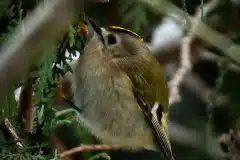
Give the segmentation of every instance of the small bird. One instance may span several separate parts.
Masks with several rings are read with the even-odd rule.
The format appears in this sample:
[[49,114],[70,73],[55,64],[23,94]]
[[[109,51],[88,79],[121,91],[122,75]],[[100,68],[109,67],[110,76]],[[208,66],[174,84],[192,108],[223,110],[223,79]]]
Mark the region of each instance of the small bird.
[[150,51],[145,45],[141,37],[135,33],[127,29],[115,26],[107,28],[100,28],[90,19],[87,20],[87,38],[83,55],[81,55],[73,70],[73,84],[72,89],[74,105],[80,110],[80,118],[84,125],[89,129],[90,133],[97,137],[101,142],[109,144],[117,144],[134,149],[143,148],[156,151],[160,151],[165,160],[174,160],[170,143],[167,124],[168,114],[168,91],[164,75],[160,65]]

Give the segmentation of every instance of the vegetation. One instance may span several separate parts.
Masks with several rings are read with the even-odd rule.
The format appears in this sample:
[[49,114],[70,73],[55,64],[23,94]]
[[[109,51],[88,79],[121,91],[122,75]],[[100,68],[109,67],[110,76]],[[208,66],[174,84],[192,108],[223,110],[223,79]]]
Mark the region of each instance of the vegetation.
[[[169,82],[170,112],[170,132],[173,149],[176,160],[201,159],[211,160],[223,158],[233,160],[240,156],[240,129],[239,122],[240,104],[239,97],[240,87],[239,83],[240,77],[240,49],[239,45],[240,33],[240,2],[236,0],[210,0],[206,1],[170,0],[153,1],[141,0],[111,0],[107,4],[92,4],[84,13],[91,17],[101,26],[118,25],[128,28],[140,34],[146,41],[153,53],[164,68]],[[54,49],[46,49],[38,64],[32,67],[26,77],[14,88],[1,104],[0,117],[0,159],[30,159],[34,160],[59,159],[59,153],[56,149],[65,151],[81,144],[91,144],[98,143],[78,121],[78,115],[71,105],[59,99],[58,81],[60,77],[71,71],[69,63],[79,52],[81,56],[84,45],[84,36],[79,32],[78,28],[82,21],[82,17],[80,16],[79,21],[74,25],[69,26],[69,31]],[[4,42],[18,26],[23,25],[25,19],[42,0],[0,0],[0,44]],[[80,159],[131,159],[144,159],[148,158],[155,159],[159,158],[157,153],[146,151],[141,151],[134,153],[125,150],[117,151],[107,151],[107,153],[94,150],[84,151],[74,155]],[[165,44],[153,45],[154,34],[166,17],[170,17],[177,23],[182,34],[180,37],[174,37]],[[19,86],[23,87],[17,102],[14,92]],[[67,50],[70,55],[65,55]],[[159,38],[168,39],[163,36]],[[177,93],[173,92],[177,88]],[[156,2],[160,5],[153,4]]]

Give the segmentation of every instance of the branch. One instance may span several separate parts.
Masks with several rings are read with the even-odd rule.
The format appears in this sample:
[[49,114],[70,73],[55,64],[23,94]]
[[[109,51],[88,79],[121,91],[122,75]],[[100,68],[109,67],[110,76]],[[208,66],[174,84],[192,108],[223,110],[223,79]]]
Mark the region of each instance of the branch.
[[[181,48],[180,40],[175,40],[177,41],[172,41],[169,43],[163,46],[157,47],[159,46],[153,47],[152,48],[151,44],[147,44],[153,55],[157,58],[158,62],[162,65],[166,65],[172,62],[174,62],[178,61],[179,57],[180,48]],[[216,63],[219,59],[221,56],[214,53],[202,47],[198,47],[202,44],[201,43],[199,40],[194,41],[192,43],[191,49],[193,50],[191,58],[192,60],[193,65],[194,65],[200,60],[204,60],[214,62]],[[229,66],[229,70],[238,73],[240,73],[240,66],[237,65],[231,62],[230,62]]]
[[[217,62],[221,56],[215,54],[210,51],[206,50],[203,50],[202,53],[201,53],[199,58],[203,60],[207,60],[213,62]],[[237,73],[240,73],[240,66],[230,62],[228,68],[229,66],[229,70]]]
[[122,147],[118,145],[114,145],[100,144],[92,144],[90,145],[81,145],[77,147],[75,147],[69,150],[62,152],[59,156],[61,159],[71,155],[75,153],[77,153],[83,151],[96,150],[94,151],[99,150],[117,150],[122,148]]
[[[5,125],[8,130],[8,131],[13,139],[13,140],[18,141],[20,141],[20,138],[18,136],[11,123],[8,119],[6,119],[4,120],[5,124]],[[22,143],[21,142],[17,142],[16,144],[19,148],[20,149],[24,149],[24,147]]]
[[190,49],[192,38],[192,36],[186,37],[185,36],[182,40],[180,59],[180,65],[181,65],[179,69],[177,70],[175,75],[169,83],[168,82],[169,88],[169,105],[171,105],[180,101],[179,87],[183,80],[185,75],[191,70],[192,66],[190,55],[191,53]]
[[[6,96],[9,89],[19,82],[27,71],[30,66],[36,63],[43,52],[47,48],[52,47],[52,44],[55,44],[68,30],[69,25],[77,18],[77,15],[83,11],[84,4],[83,0],[56,0],[52,1],[45,1],[39,4],[36,9],[26,19],[23,23],[26,30],[22,33],[22,26],[21,24],[7,42],[5,42],[0,51],[0,72],[4,74],[0,74],[0,86],[1,90],[0,95],[0,101]],[[104,0],[100,0],[100,2],[109,2]],[[93,0],[89,1],[93,3]]]
[[[182,82],[182,85],[187,88],[192,92],[205,103],[208,104],[209,104],[211,100],[210,98],[214,93],[214,89],[207,84],[197,75],[191,72],[190,72],[186,74]],[[230,100],[229,101],[229,97],[221,93],[216,94],[218,95],[213,95],[216,97],[216,101],[215,105],[218,106],[222,106],[228,104]],[[168,64],[165,68],[166,72],[169,77],[173,77],[178,69],[176,65],[172,64]]]
[[237,123],[235,128],[230,130],[228,134],[223,134],[221,137],[220,135],[219,141],[223,151],[227,153],[227,156],[229,160],[239,160],[240,158],[240,120],[239,118],[239,123]]
[[30,133],[34,132],[33,131],[33,127],[35,115],[35,108],[32,102],[32,95],[33,91],[32,82],[34,80],[27,80],[27,82],[21,87],[21,91],[18,103],[19,115],[20,124],[22,131],[26,131]]
[[[199,20],[198,24],[198,28],[195,32],[194,34],[205,42],[209,44],[223,52],[224,55],[230,58],[233,62],[238,62],[236,63],[240,64],[240,55],[239,57],[240,50],[240,46],[236,44],[230,39],[217,31],[216,31],[209,27],[205,24]],[[163,15],[161,14],[171,17],[179,23],[186,29],[187,29],[195,23],[195,18],[190,16],[185,12],[181,9],[174,5],[170,2],[166,0],[160,0],[162,1],[154,0],[142,0],[140,1],[146,4],[154,11],[158,14]],[[208,8],[214,7],[214,3],[212,0],[213,4],[208,6],[210,7]]]
[[[179,87],[183,80],[185,75],[189,72],[190,72],[192,67],[191,56],[192,52],[191,51],[191,46],[192,42],[196,35],[195,33],[196,33],[199,28],[199,24],[201,20],[202,12],[199,8],[195,15],[194,19],[194,23],[193,23],[188,35],[182,39],[180,58],[180,67],[173,78],[169,83],[169,104],[171,105],[180,101]],[[216,8],[219,2],[219,0],[212,0],[204,5],[203,9],[202,9],[204,13],[204,17],[215,8]]]
[[190,145],[192,148],[199,149],[205,151],[212,157],[216,159],[219,159],[224,156],[223,152],[221,150],[218,142],[217,139],[213,139],[213,137],[209,137],[210,142],[206,149],[203,141],[201,140],[205,138],[203,134],[200,132],[193,129],[190,129],[183,126],[179,124],[174,123],[170,121],[169,120],[168,127],[169,125],[169,130],[170,140],[177,143],[177,144],[184,145],[189,147]]
[[[174,123],[170,122],[169,127],[170,139],[178,144],[184,145],[186,146],[190,146],[193,148],[204,150],[206,148],[205,147],[202,140],[204,137],[201,133],[193,129],[189,129],[179,124]],[[93,144],[89,145],[81,145],[65,151],[61,153],[60,153],[59,157],[62,159],[70,156],[76,153],[84,151],[95,150],[116,150],[121,149],[124,147],[117,145],[97,144]],[[224,155],[221,150],[217,140],[210,138],[209,138],[211,141],[207,151],[209,155],[215,158],[219,158],[223,156]],[[62,147],[58,148],[61,149],[61,148]],[[62,143],[61,146],[63,145]]]

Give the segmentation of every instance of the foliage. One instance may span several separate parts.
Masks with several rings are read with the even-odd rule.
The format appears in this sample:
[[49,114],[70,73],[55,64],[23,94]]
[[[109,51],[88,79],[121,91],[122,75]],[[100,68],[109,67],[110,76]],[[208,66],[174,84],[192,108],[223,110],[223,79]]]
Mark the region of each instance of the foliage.
[[[81,137],[81,141],[88,142],[94,142],[93,138],[88,136],[88,131],[79,124],[78,115],[71,109],[67,109],[61,110],[53,105],[54,98],[56,94],[56,81],[67,72],[72,70],[69,63],[76,56],[78,52],[82,53],[82,49],[84,46],[84,37],[78,32],[76,28],[78,24],[69,27],[69,32],[60,43],[55,50],[46,50],[37,67],[37,70],[31,72],[28,76],[34,80],[34,91],[33,102],[37,109],[37,114],[35,118],[35,127],[34,132],[26,136],[22,137],[21,141],[24,145],[24,149],[19,149],[16,145],[16,141],[9,141],[5,139],[0,135],[0,159],[31,159],[35,160],[58,159],[58,153],[51,151],[50,137],[52,130],[60,126],[75,126],[77,136]],[[183,101],[173,109],[176,114],[174,116],[178,123],[195,129],[202,130],[206,122],[212,131],[214,128],[214,118],[216,118],[216,114],[214,114],[215,100],[214,94],[209,104],[204,104],[192,94],[183,92]],[[217,60],[218,74],[213,78],[214,84],[212,87],[216,95],[220,92],[224,92],[230,96],[233,100],[232,104],[225,108],[219,108],[225,112],[219,116],[217,120],[218,124],[222,129],[226,122],[229,128],[233,124],[228,124],[228,116],[233,119],[237,117],[239,112],[239,87],[235,87],[238,82],[237,75],[229,72],[229,61],[225,58]],[[136,0],[119,0],[119,9],[123,25],[127,26],[134,31],[145,35],[149,34],[152,29],[162,18],[150,11],[148,7]],[[17,25],[22,23],[22,20],[26,15],[28,11],[35,7],[40,0],[2,0],[0,3],[0,43],[7,39],[8,35],[11,34]],[[212,27],[224,28],[227,31],[233,28],[234,35],[238,36],[240,32],[236,32],[240,27],[229,22],[234,18],[228,18],[230,14],[238,11],[232,10],[232,2],[226,0],[203,21]],[[16,104],[13,94],[6,96],[5,101],[1,104],[2,108],[0,112],[0,117],[8,118],[12,123],[18,135],[21,135],[19,123],[16,119]],[[203,9],[203,0],[196,1],[184,0],[171,0],[174,2],[180,2],[180,7],[191,14],[194,14],[193,4],[200,4],[200,8]],[[194,151],[178,146],[173,146],[175,150],[187,159],[194,157],[201,157],[203,154],[198,151]],[[89,159],[98,159],[100,158],[109,159],[109,156],[104,153],[95,155]],[[212,74],[207,68],[204,72],[207,74]],[[89,153],[85,157],[89,157],[95,153]],[[96,13],[100,18],[101,13]],[[225,113],[230,108],[232,111]],[[197,154],[192,156],[190,152]],[[216,17],[216,13],[221,16]],[[67,50],[70,54],[65,54]],[[188,119],[195,119],[190,121]]]
[[125,17],[124,16],[123,23],[129,23],[131,22],[132,29],[137,32],[138,32],[144,28],[148,27],[148,21],[146,9],[146,8],[147,7],[140,3],[136,0],[128,1],[130,0],[124,0],[121,6],[121,12],[126,15],[129,15]]
[[[76,115],[69,116],[68,118],[58,118],[62,116],[61,112],[54,108],[53,103],[56,93],[56,81],[67,72],[72,71],[68,61],[72,61],[73,56],[76,56],[76,51],[82,52],[84,40],[83,36],[76,31],[76,26],[69,26],[69,32],[59,46],[58,46],[56,51],[52,50],[46,50],[36,66],[37,70],[33,70],[28,76],[30,76],[25,80],[34,79],[33,87],[34,85],[33,103],[37,110],[37,115],[35,118],[35,125],[34,132],[30,133],[21,140],[21,143],[24,144],[24,148],[20,150],[15,141],[13,142],[4,141],[0,142],[0,159],[25,159],[34,160],[57,159],[58,155],[59,154],[51,152],[51,145],[49,140],[52,130],[58,126],[65,124],[70,124],[77,120]],[[22,22],[23,12],[25,9],[27,1],[20,0],[17,4],[15,3],[9,4],[9,8],[7,11],[11,14],[7,15],[9,19],[7,27],[1,34],[0,38],[1,42],[6,39],[9,34],[14,30],[16,26]],[[14,94],[7,96],[1,111],[1,117],[10,119],[17,134],[21,136],[20,131],[19,123],[16,119],[16,104]],[[68,51],[69,55],[66,55],[66,51]],[[34,6],[37,2],[36,0]]]

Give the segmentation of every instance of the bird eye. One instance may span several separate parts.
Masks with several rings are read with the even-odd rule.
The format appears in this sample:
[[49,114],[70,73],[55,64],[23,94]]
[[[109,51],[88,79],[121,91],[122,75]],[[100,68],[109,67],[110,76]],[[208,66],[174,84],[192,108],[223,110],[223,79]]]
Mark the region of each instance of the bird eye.
[[110,45],[116,44],[117,42],[116,38],[113,34],[109,34],[111,35],[108,35],[107,39],[107,43]]

